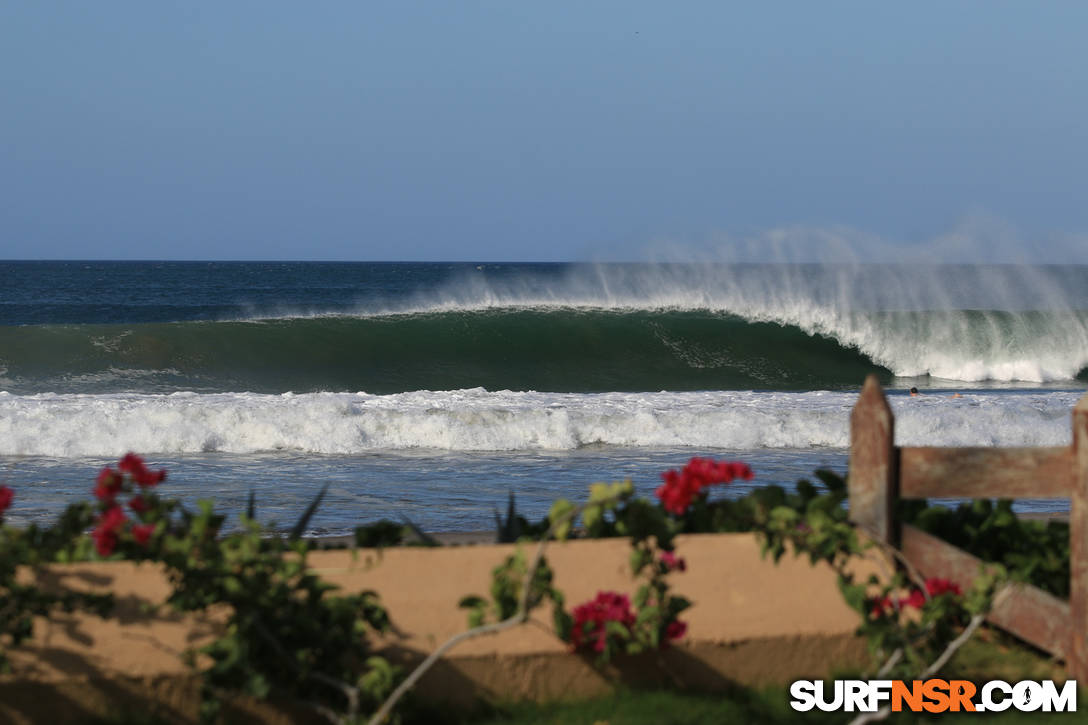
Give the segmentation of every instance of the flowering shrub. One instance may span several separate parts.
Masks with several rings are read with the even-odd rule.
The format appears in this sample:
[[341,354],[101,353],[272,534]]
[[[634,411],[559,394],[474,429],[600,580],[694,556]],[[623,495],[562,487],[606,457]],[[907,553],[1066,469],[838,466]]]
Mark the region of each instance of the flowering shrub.
[[[565,611],[563,595],[552,584],[551,572],[543,558],[526,602],[531,607],[547,598],[552,600],[556,634],[576,651],[595,652],[602,663],[620,652],[631,654],[664,647],[685,634],[686,626],[677,616],[691,605],[686,599],[670,594],[666,575],[686,569],[686,563],[673,552],[673,539],[677,526],[660,507],[633,496],[633,486],[630,481],[591,484],[589,500],[580,510],[582,523],[588,537],[627,535],[631,542],[630,568],[634,577],[643,581],[633,596],[614,592],[602,592],[595,599],[575,607],[573,614]],[[492,604],[478,596],[466,596],[459,605],[469,610],[470,628],[485,625],[490,611],[499,622],[515,613],[521,594],[521,583],[527,575],[524,555],[520,550],[493,571]],[[560,498],[553,505],[549,514],[550,528],[558,539],[564,539],[571,535],[577,506]]]
[[[113,608],[113,597],[109,595],[49,591],[40,589],[34,584],[43,564],[56,560],[63,560],[77,547],[75,543],[89,524],[91,515],[88,506],[74,506],[69,508],[54,527],[44,530],[34,524],[22,530],[4,525],[5,514],[13,504],[16,492],[8,486],[0,486],[0,672],[7,672],[10,666],[6,650],[19,645],[33,634],[33,623],[36,616],[49,616],[57,611],[87,610],[105,617]],[[27,568],[31,576],[25,580],[16,578],[20,568]]]
[[[129,452],[114,468],[107,466],[98,473],[92,491],[98,505],[78,504],[69,507],[55,526],[44,530],[33,525],[20,532],[0,525],[0,646],[15,646],[32,634],[33,617],[59,609],[87,608],[105,616],[112,606],[112,597],[81,594],[50,595],[14,580],[17,566],[103,557],[161,562],[173,587],[167,602],[179,611],[201,611],[216,605],[227,617],[222,635],[187,657],[196,668],[199,655],[206,655],[212,665],[199,665],[203,681],[202,718],[214,720],[225,692],[243,692],[262,699],[273,693],[302,702],[334,721],[357,717],[360,709],[377,703],[395,683],[396,670],[370,652],[366,633],[389,629],[389,617],[372,591],[348,596],[332,595],[333,588],[307,568],[308,542],[271,535],[250,516],[243,516],[241,531],[223,533],[225,517],[214,512],[211,502],[201,501],[196,513],[158,495],[157,486],[166,479],[166,470],[151,470],[140,457]],[[0,489],[0,520],[14,497],[6,486]],[[317,497],[294,529],[300,533],[321,498]],[[82,534],[93,527],[89,538]],[[0,666],[5,662],[0,648]]]
[[[664,472],[662,485],[655,491],[657,503],[634,497],[630,482],[591,485],[588,503],[581,510],[582,530],[587,537],[626,536],[632,543],[630,566],[635,578],[644,580],[632,597],[622,592],[599,592],[596,597],[573,608],[571,615],[562,611],[562,596],[551,587],[551,573],[539,584],[555,604],[556,631],[575,651],[595,654],[602,663],[619,653],[634,653],[663,647],[686,634],[686,624],[678,617],[691,603],[669,593],[668,576],[686,570],[686,563],[674,550],[674,537],[681,532],[745,531],[758,533],[765,554],[778,561],[788,548],[812,561],[829,564],[837,574],[844,599],[861,617],[859,633],[868,639],[872,653],[885,663],[882,676],[893,674],[911,677],[956,639],[969,620],[974,627],[1005,577],[1001,568],[988,570],[965,596],[954,582],[933,578],[912,587],[904,572],[890,571],[886,579],[855,582],[848,564],[877,544],[862,540],[847,517],[845,480],[832,472],[816,471],[824,490],[803,479],[791,493],[778,486],[764,486],[739,498],[708,501],[708,488],[753,476],[746,464],[695,457],[681,469]],[[572,534],[574,504],[558,499],[548,515],[558,539]],[[495,569],[494,597],[528,571],[522,566],[514,576],[510,568]],[[472,596],[462,603],[472,609],[470,624],[483,624],[486,601]],[[517,598],[508,591],[505,597],[503,612],[514,612]],[[899,617],[900,611],[917,610],[917,616]]]
[[[747,506],[754,530],[762,541],[763,551],[777,562],[790,547],[797,556],[806,555],[812,563],[823,562],[835,570],[844,601],[858,613],[861,623],[857,632],[866,638],[871,652],[882,663],[882,676],[912,679],[952,644],[970,621],[988,611],[995,593],[1007,579],[1003,566],[986,567],[969,591],[964,594],[954,582],[935,578],[915,583],[908,579],[905,571],[889,569],[886,578],[856,581],[849,567],[852,560],[874,554],[882,563],[887,553],[878,542],[859,537],[844,505],[847,494],[845,479],[829,471],[816,471],[826,489],[823,493],[806,481],[798,482],[796,493],[788,494],[778,487],[769,487],[753,493],[747,502],[730,504]],[[899,616],[905,609],[916,610],[916,616]],[[910,592],[906,597],[897,595],[904,591]]]
[[[239,531],[223,533],[224,518],[205,500],[195,512],[157,494],[167,472],[150,468],[131,452],[96,476],[93,493],[98,503],[70,505],[54,527],[13,530],[2,519],[14,502],[14,491],[0,485],[0,669],[5,664],[4,650],[31,636],[33,617],[82,607],[105,616],[113,604],[109,596],[78,594],[50,595],[16,581],[16,568],[92,558],[128,558],[162,563],[173,587],[168,603],[179,611],[200,611],[216,605],[226,614],[223,636],[189,656],[195,667],[200,653],[212,664],[199,668],[204,681],[204,717],[215,718],[223,692],[244,692],[262,699],[272,693],[301,701],[332,720],[351,719],[394,688],[398,671],[369,651],[365,634],[389,630],[389,618],[372,591],[342,597],[306,567],[310,544],[297,538],[322,497],[318,495],[287,540],[259,526],[250,507]],[[855,582],[846,564],[875,545],[862,542],[845,514],[845,481],[830,472],[817,472],[826,490],[802,480],[791,494],[776,486],[763,487],[739,499],[707,501],[710,487],[753,476],[747,464],[695,457],[681,469],[667,471],[653,501],[635,497],[631,481],[591,485],[588,502],[579,508],[564,500],[555,501],[547,521],[532,528],[514,515],[512,497],[505,522],[497,517],[501,536],[510,539],[541,531],[562,540],[572,534],[579,515],[585,537],[622,536],[631,539],[630,568],[639,585],[633,594],[606,591],[568,611],[541,549],[531,563],[520,548],[493,570],[491,598],[465,597],[470,625],[477,628],[493,616],[500,626],[525,620],[518,616],[550,600],[557,634],[575,650],[607,661],[614,656],[664,648],[685,635],[688,626],[679,618],[691,602],[670,592],[669,577],[687,570],[687,562],[674,551],[676,534],[701,531],[755,531],[776,563],[788,548],[835,569],[844,598],[863,618],[859,632],[868,638],[873,652],[887,661],[881,676],[910,676],[957,637],[969,618],[974,627],[1005,575],[1000,568],[989,569],[965,596],[954,582],[932,578],[912,587],[902,571],[882,581]],[[388,538],[384,530],[365,534]]]
[[[117,470],[107,466],[102,469],[96,478],[93,494],[99,501],[99,515],[91,535],[97,554],[101,557],[110,557],[123,539],[131,540],[141,547],[147,547],[155,531],[160,529],[157,523],[178,507],[176,503],[165,504],[152,489],[166,479],[166,471],[162,469],[155,471],[148,469],[142,457],[130,452],[119,460]],[[136,522],[127,518],[123,506],[117,500],[122,493],[130,496],[127,505],[137,517]]]

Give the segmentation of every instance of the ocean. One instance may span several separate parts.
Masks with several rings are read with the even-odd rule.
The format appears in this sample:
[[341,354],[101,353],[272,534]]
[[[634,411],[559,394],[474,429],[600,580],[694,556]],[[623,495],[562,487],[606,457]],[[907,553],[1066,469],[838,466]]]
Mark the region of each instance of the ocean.
[[[867,373],[880,376],[897,417],[897,441],[906,445],[1064,445],[1070,443],[1070,409],[1088,385],[1088,267],[968,265],[303,263],[295,262],[0,262],[0,480],[18,490],[9,522],[48,521],[68,502],[88,497],[96,470],[132,449],[171,472],[163,492],[190,502],[211,497],[225,513],[240,511],[252,489],[262,518],[289,524],[326,482],[330,491],[312,525],[315,535],[336,535],[376,519],[406,517],[429,530],[487,530],[513,490],[521,512],[537,519],[556,497],[581,498],[590,482],[631,477],[640,492],[650,495],[662,472],[700,454],[747,461],[757,478],[716,495],[738,495],[754,484],[790,484],[819,466],[845,471],[849,411]],[[1061,502],[1025,501],[1025,510],[1060,510]],[[915,399],[904,394],[913,385],[924,393]]]

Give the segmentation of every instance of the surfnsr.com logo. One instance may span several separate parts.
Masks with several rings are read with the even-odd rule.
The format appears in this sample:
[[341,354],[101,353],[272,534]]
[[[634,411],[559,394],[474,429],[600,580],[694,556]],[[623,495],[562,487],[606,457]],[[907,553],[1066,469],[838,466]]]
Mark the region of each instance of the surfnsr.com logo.
[[795,711],[806,712],[815,709],[826,712],[842,711],[867,713],[876,712],[887,704],[893,712],[937,713],[950,712],[998,712],[1013,709],[1025,712],[1074,712],[1078,709],[1076,680],[1069,680],[1058,686],[1053,680],[1009,682],[994,680],[978,685],[966,680],[929,679],[925,680],[835,680],[832,684],[821,681],[801,680],[792,683],[790,690],[790,705]]

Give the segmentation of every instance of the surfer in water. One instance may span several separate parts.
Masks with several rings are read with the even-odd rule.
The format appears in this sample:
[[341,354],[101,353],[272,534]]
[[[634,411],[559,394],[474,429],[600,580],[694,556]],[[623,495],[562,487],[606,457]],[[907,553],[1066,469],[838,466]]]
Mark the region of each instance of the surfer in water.
[[[921,395],[916,387],[911,387],[908,392],[911,397],[917,397]],[[960,398],[963,396],[958,392],[954,392],[950,397],[955,399],[956,398]]]

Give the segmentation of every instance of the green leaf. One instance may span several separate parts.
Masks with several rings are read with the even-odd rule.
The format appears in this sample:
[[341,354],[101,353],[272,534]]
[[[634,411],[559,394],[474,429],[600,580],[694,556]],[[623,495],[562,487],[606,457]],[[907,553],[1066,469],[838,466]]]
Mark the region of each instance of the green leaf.
[[288,538],[293,541],[299,539],[305,531],[308,524],[328,490],[329,484],[325,484],[317,495],[300,517],[291,531]]
[[603,518],[603,509],[601,506],[591,505],[583,509],[582,518],[583,524],[588,532],[595,530],[596,526]]
[[866,612],[866,586],[859,584],[853,584],[841,577],[839,583],[839,588],[848,606],[857,611]]
[[425,547],[440,547],[441,543],[431,535],[425,532],[411,520],[402,515],[402,520],[417,538],[420,544]]
[[576,507],[572,502],[561,498],[554,501],[549,511],[548,516],[549,523],[554,526],[561,520],[567,517],[565,521],[555,529],[555,537],[559,540],[564,540],[568,537],[572,527],[572,522],[569,517]]

